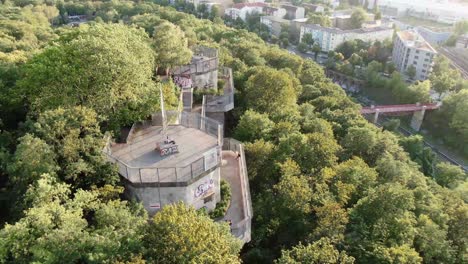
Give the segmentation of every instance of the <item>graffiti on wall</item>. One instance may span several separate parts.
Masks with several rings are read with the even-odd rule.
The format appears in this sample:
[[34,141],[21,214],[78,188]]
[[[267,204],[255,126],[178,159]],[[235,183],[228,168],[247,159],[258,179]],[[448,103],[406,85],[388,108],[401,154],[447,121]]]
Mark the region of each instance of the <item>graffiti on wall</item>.
[[190,77],[180,76],[174,76],[173,79],[174,83],[181,88],[191,88],[192,86],[192,81]]
[[203,196],[209,192],[214,186],[214,181],[213,179],[209,179],[199,185],[197,187],[194,194],[195,198],[197,198]]

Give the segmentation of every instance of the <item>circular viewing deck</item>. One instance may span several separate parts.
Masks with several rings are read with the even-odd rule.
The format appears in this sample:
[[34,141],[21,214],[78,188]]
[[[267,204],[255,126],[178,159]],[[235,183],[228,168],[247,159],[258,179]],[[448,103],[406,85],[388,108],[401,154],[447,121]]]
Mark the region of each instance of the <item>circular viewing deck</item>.
[[167,134],[171,140],[174,140],[178,148],[178,152],[162,156],[156,149],[156,145],[166,139],[162,126],[158,126],[154,121],[144,124],[138,124],[134,125],[127,139],[127,143],[117,143],[109,144],[105,151],[110,161],[116,163],[119,168],[119,173],[126,179],[132,183],[159,183],[183,185],[203,174],[204,172],[209,171],[219,165],[221,152],[222,140],[222,126],[217,122],[211,119],[202,117],[197,114],[183,112],[175,122],[167,127]]

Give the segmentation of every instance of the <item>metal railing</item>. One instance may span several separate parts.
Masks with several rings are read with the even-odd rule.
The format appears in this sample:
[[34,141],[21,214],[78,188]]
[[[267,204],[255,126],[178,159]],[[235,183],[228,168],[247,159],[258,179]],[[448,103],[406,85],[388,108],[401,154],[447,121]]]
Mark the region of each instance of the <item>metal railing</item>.
[[[108,137],[107,143],[103,150],[109,162],[117,164],[119,174],[128,180],[133,183],[186,183],[212,168],[206,165],[215,163],[219,165],[221,161],[221,150],[223,134],[222,125],[216,121],[209,118],[203,117],[196,113],[167,111],[167,119],[170,124],[181,125],[188,128],[194,128],[202,131],[217,138],[217,144],[207,148],[205,153],[196,153],[201,157],[184,166],[166,167],[155,166],[145,167],[138,167],[132,166],[112,155],[112,149],[110,137]],[[142,128],[149,126],[162,126],[162,119],[160,114],[155,114],[151,120],[140,122],[132,127],[131,132],[135,132]],[[216,147],[216,159],[214,162],[211,157],[205,155]],[[193,159],[193,155],[179,162],[179,164],[183,164],[187,161]],[[128,139],[132,139],[133,135],[129,133]]]
[[247,243],[251,240],[251,220],[253,216],[252,204],[251,200],[249,182],[247,171],[244,148],[241,142],[231,138],[225,138],[224,140],[222,149],[237,152],[242,156],[239,160],[240,176],[242,196],[243,214],[244,212],[243,219],[237,223],[233,224],[231,227],[234,233],[241,234],[240,237],[243,241]]
[[[191,180],[196,178],[203,173],[212,168],[205,168],[205,155],[185,166],[171,167],[135,167],[131,166],[108,153],[104,153],[109,161],[117,165],[119,173],[124,178],[133,183],[164,183],[168,184],[175,183],[187,183]],[[217,162],[218,166],[220,162],[219,155],[220,150],[218,146],[217,151]]]
[[187,74],[187,75],[194,74],[201,74],[206,73],[211,71],[215,71],[218,67],[218,59],[219,58],[216,57],[212,58],[201,58],[200,57],[198,61],[195,61],[188,65],[186,65],[175,67],[171,70],[172,74],[176,75],[180,75]]

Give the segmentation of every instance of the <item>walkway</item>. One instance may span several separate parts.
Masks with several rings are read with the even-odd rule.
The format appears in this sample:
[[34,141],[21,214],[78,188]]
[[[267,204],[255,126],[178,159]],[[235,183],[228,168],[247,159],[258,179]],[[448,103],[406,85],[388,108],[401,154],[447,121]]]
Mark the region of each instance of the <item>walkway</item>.
[[361,110],[361,114],[370,114],[378,112],[381,113],[396,113],[411,112],[422,111],[423,109],[428,110],[438,109],[440,105],[435,103],[428,103],[426,104],[415,104],[393,105],[384,105],[367,107],[363,107]]
[[222,158],[226,163],[221,168],[221,178],[227,181],[230,185],[232,194],[231,203],[226,214],[222,220],[231,220],[233,225],[234,225],[242,220],[244,215],[242,198],[242,194],[239,169],[239,162],[236,158],[236,154],[232,151],[222,151]]
[[249,188],[247,175],[243,171],[245,172],[243,166],[245,159],[237,159],[237,155],[234,151],[228,150],[222,150],[223,165],[221,168],[221,178],[230,184],[232,195],[230,205],[222,221],[231,221],[231,233],[245,243],[251,242],[251,219],[252,215],[251,210],[250,192]]

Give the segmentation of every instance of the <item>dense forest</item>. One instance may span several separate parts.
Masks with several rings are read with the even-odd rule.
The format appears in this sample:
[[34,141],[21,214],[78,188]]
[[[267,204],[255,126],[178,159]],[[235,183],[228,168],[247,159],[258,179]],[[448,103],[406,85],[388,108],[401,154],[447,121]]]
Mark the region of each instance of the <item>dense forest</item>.
[[[102,1],[4,0],[0,10],[0,198],[1,205],[0,263],[238,263],[242,261],[246,263],[467,263],[468,191],[467,176],[460,168],[444,163],[437,163],[418,138],[402,138],[372,125],[359,114],[359,106],[325,76],[321,67],[264,41],[254,33],[225,26],[217,17],[203,19],[146,1]],[[233,137],[244,142],[254,209],[252,241],[241,249],[240,242],[230,235],[228,224],[214,222],[205,214],[181,204],[166,207],[150,220],[140,204],[122,199],[122,187],[115,167],[106,162],[101,152],[105,137],[159,109],[159,86],[164,85],[166,105],[177,106],[178,91],[171,82],[162,82],[156,71],[187,63],[191,56],[190,46],[201,45],[219,48],[220,64],[233,68],[236,90],[236,107],[231,114],[235,124],[231,129]],[[90,21],[77,27],[68,26],[69,15],[86,15]],[[193,10],[193,6],[178,2],[178,11]]]

